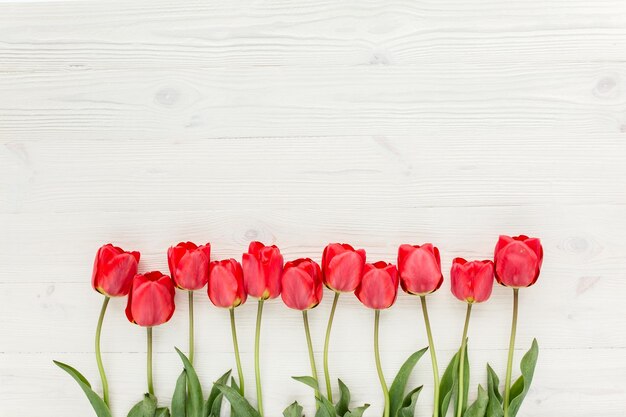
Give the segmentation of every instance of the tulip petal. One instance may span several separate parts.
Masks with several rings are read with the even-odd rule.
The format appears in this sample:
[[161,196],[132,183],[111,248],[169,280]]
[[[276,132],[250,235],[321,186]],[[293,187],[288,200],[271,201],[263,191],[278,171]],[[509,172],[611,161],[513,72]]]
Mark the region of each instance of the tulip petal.
[[344,252],[333,257],[328,266],[328,272],[326,278],[327,285],[333,290],[341,292],[351,292],[355,290],[359,283],[363,270],[363,260],[362,256],[354,252]]
[[512,237],[504,235],[500,235],[494,251],[494,258],[495,258],[502,248],[503,248],[515,240]]
[[239,294],[239,284],[234,274],[230,272],[227,268],[221,265],[215,265],[211,270],[208,293],[212,303],[218,307],[227,308],[233,307]]
[[487,301],[490,297],[492,292],[494,279],[494,267],[491,261],[479,263],[473,282],[473,297],[475,302],[482,302]]
[[505,285],[516,288],[532,285],[538,274],[539,268],[539,261],[536,254],[524,242],[518,241],[513,241],[497,252],[496,259],[496,275],[499,281]]
[[157,326],[166,322],[172,317],[174,310],[174,296],[175,290],[171,278],[157,271],[153,271],[145,274],[137,274],[133,280],[132,288],[129,295],[126,313],[129,321],[145,327]]
[[414,247],[409,250],[405,245],[402,249],[402,255],[399,254],[399,264],[398,266],[403,290],[411,294],[424,295],[432,292],[439,288],[443,279],[440,266],[439,253],[431,244],[426,244],[419,247]]
[[536,254],[538,261],[538,267],[541,268],[543,259],[543,249],[539,238],[529,238],[524,241],[524,243]]
[[245,286],[248,294],[256,298],[261,298],[265,289],[263,274],[260,263],[256,257],[251,254],[245,253],[242,257],[242,267]]
[[282,293],[281,295],[284,302],[290,308],[298,310],[305,310],[310,308],[312,304],[317,304],[314,298],[313,292],[315,288],[315,284],[312,277],[303,270],[296,267],[285,270],[282,279]]
[[370,308],[379,310],[389,308],[395,301],[397,294],[397,283],[389,273],[384,269],[386,267],[380,263],[380,268],[376,268],[374,264],[365,264],[368,271],[364,274],[360,284],[356,289],[355,294],[360,301],[366,306]]

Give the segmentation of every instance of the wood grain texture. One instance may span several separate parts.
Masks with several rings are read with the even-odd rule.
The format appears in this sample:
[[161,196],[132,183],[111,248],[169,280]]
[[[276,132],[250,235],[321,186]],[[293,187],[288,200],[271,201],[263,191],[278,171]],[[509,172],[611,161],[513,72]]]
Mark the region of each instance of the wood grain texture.
[[[288,259],[309,256],[319,261],[324,244],[345,240],[366,249],[369,259],[394,261],[398,244],[433,241],[441,248],[445,272],[454,257],[490,258],[498,233],[526,233],[543,238],[546,256],[538,285],[523,291],[516,360],[537,336],[541,348],[536,378],[519,417],[623,417],[626,400],[626,326],[626,80],[626,4],[621,0],[528,0],[503,3],[491,0],[298,1],[30,1],[0,0],[0,300],[0,398],[3,416],[91,416],[91,411],[75,383],[51,364],[53,358],[74,364],[100,389],[93,353],[93,334],[101,299],[88,284],[96,247],[110,241],[142,252],[141,270],[166,269],[166,247],[183,239],[212,243],[214,258],[239,257],[251,239],[278,244]],[[309,371],[301,319],[277,300],[266,305],[262,349],[266,416],[275,417],[295,398],[312,411],[311,390],[289,379]],[[354,401],[373,403],[365,417],[379,416],[382,406],[371,346],[373,315],[349,294],[341,299],[332,340],[331,372],[352,387]],[[122,416],[144,391],[145,334],[123,316],[124,300],[113,300],[104,326],[104,358],[110,378],[115,416]],[[504,376],[511,304],[511,292],[498,286],[489,302],[475,307],[470,328],[471,385],[484,384],[487,361]],[[197,365],[205,387],[234,364],[227,313],[213,308],[202,292],[197,294]],[[382,315],[382,361],[389,380],[407,355],[427,344],[417,299],[401,293],[396,306]],[[186,350],[186,299],[179,293],[173,321],[155,330],[156,391],[163,405],[169,402],[179,364],[172,346]],[[465,306],[450,295],[448,281],[429,301],[442,368],[459,344]],[[252,354],[255,307],[250,303],[237,310],[239,333],[250,398],[254,401]],[[430,360],[423,358],[410,382],[425,385],[415,416],[429,417],[432,398]],[[315,347],[319,361],[330,296],[310,314]]]

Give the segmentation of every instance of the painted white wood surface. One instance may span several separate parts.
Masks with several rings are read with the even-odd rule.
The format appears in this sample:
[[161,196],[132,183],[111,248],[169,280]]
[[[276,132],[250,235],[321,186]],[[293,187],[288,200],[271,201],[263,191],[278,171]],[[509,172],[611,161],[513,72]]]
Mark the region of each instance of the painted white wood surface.
[[[433,241],[441,248],[446,272],[454,256],[489,257],[498,233],[526,233],[544,238],[545,268],[536,286],[522,292],[517,361],[535,336],[541,347],[536,379],[519,416],[533,417],[623,417],[626,403],[626,145],[626,3],[621,0],[427,1],[120,1],[22,2],[0,1],[0,398],[3,416],[89,416],[90,407],[73,381],[50,363],[53,358],[74,364],[100,389],[93,353],[93,334],[101,299],[89,286],[93,255],[99,245],[110,241],[142,252],[141,269],[166,269],[165,248],[183,239],[212,242],[214,258],[238,256],[252,239],[279,244],[288,259],[303,256],[318,258],[328,241],[347,241],[366,249],[370,259],[394,260],[398,243]],[[275,417],[294,399],[312,410],[311,391],[288,377],[309,372],[300,316],[277,301],[268,304],[263,325],[262,366],[267,416]],[[351,386],[355,402],[372,402],[366,416],[379,416],[382,404],[371,345],[373,314],[348,295],[341,300],[332,340],[331,371]],[[144,333],[124,319],[122,299],[113,301],[106,319],[103,344],[115,416],[123,416],[144,390]],[[476,308],[470,329],[472,385],[484,384],[487,360],[503,376],[508,338],[511,294],[498,286],[489,302]],[[205,386],[234,364],[226,312],[213,308],[201,292],[197,309],[197,365]],[[417,300],[402,294],[396,306],[382,316],[383,365],[390,380],[405,356],[427,344]],[[155,331],[156,390],[161,402],[168,403],[180,365],[172,346],[186,347],[186,299],[181,293],[173,321]],[[442,367],[460,342],[464,306],[450,295],[448,282],[429,302]],[[238,310],[239,330],[249,395],[254,399],[252,353],[255,306],[251,303]],[[416,416],[430,416],[432,389],[429,357],[418,364],[412,383],[425,385]],[[330,296],[310,314],[319,362]]]

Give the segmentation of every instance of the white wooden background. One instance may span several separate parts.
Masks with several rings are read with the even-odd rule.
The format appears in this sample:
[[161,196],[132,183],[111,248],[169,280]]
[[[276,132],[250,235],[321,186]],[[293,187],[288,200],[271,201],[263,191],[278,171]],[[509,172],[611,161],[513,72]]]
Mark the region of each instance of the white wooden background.
[[[522,292],[517,362],[535,335],[540,342],[540,358],[533,386],[519,417],[622,417],[626,407],[626,4],[623,0],[418,0],[116,1],[0,2],[0,412],[1,416],[90,416],[90,407],[73,381],[51,363],[53,358],[76,365],[100,389],[93,353],[93,333],[102,298],[90,288],[92,260],[98,246],[109,241],[142,252],[141,269],[166,269],[165,249],[183,239],[212,243],[214,258],[237,256],[255,239],[279,245],[288,259],[307,255],[319,260],[324,244],[344,240],[366,249],[370,260],[394,260],[399,243],[433,241],[441,248],[446,276],[453,256],[490,257],[498,233],[525,233],[543,238],[546,262],[537,285]],[[267,416],[276,417],[294,399],[312,409],[311,390],[289,379],[309,371],[300,316],[277,301],[268,304],[263,325],[262,366]],[[332,340],[331,370],[351,387],[355,402],[372,402],[368,417],[379,416],[382,403],[371,345],[373,314],[349,295],[341,298]],[[110,380],[114,414],[121,417],[144,392],[145,333],[125,320],[123,299],[112,301],[103,332],[104,357]],[[499,286],[489,302],[475,308],[470,330],[472,384],[484,383],[487,360],[503,377],[510,318],[511,292]],[[234,364],[227,312],[214,309],[202,292],[197,295],[197,365],[205,386]],[[403,294],[382,320],[382,362],[390,380],[407,354],[427,344],[417,300]],[[168,404],[180,365],[172,347],[186,348],[186,297],[178,293],[174,320],[155,331],[156,395]],[[465,306],[451,297],[448,280],[429,302],[442,368],[459,344]],[[255,304],[237,309],[248,392],[254,400],[252,357]],[[429,357],[423,357],[411,382],[426,385],[418,405],[418,417],[431,415],[432,389]],[[330,304],[327,292],[323,304],[310,314],[320,368],[323,332]]]

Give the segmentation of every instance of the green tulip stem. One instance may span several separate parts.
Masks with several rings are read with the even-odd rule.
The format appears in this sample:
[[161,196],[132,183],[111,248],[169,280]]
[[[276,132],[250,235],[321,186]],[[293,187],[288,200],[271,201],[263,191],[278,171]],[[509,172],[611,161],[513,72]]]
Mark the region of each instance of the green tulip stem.
[[[303,310],[302,312],[305,332],[308,349],[309,355],[310,364],[312,373],[312,376],[318,385],[319,386],[317,370],[315,360],[311,337],[309,324],[307,310]],[[320,400],[320,393],[317,388],[315,391],[315,398]],[[316,400],[316,408],[320,408],[318,406]]]
[[154,395],[153,375],[152,370],[152,327],[147,327],[147,374],[148,392],[153,395]]
[[193,291],[188,291],[189,309],[189,361],[193,366],[194,356],[194,308],[193,303],[194,295]]
[[465,355],[465,351],[467,348],[467,335],[472,307],[472,303],[467,303],[467,308],[465,321],[462,339],[461,346],[459,353],[459,366],[458,403],[456,416],[461,417],[463,411],[464,393],[465,388],[463,383],[464,377]]
[[433,417],[439,417],[439,401],[440,383],[438,367],[434,343],[431,328],[429,317],[427,309],[426,296],[420,296],[421,303],[423,315],[424,320],[429,344],[429,348],[431,359],[433,376],[434,384],[434,406]]
[[103,323],[104,318],[110,298],[109,296],[105,296],[101,309],[97,326],[95,338],[95,347],[96,359],[98,368],[102,383],[103,393],[103,400],[108,408],[109,404],[109,392],[108,383],[103,364],[101,356],[101,345],[100,341],[101,337],[101,331]]
[[506,374],[505,383],[504,408],[504,417],[508,417],[508,413],[510,398],[511,381],[512,373],[512,368],[514,353],[514,349],[516,333],[517,322],[518,312],[518,307],[519,289],[514,287],[513,292],[514,295],[513,300],[513,313],[511,331]]
[[236,362],[238,372],[239,382],[239,386],[240,394],[244,397],[244,377],[241,362],[239,349],[236,328],[234,307],[229,310],[230,314],[231,330],[233,343]]
[[388,388],[385,379],[382,369],[381,365],[379,347],[379,330],[380,314],[380,310],[375,310],[374,338],[374,349],[376,365],[378,375],[383,393],[384,397],[384,417],[390,417],[390,400]]
[[255,374],[256,382],[257,404],[258,411],[261,417],[264,417],[262,398],[261,376],[260,373],[259,350],[260,346],[260,335],[262,314],[264,301],[263,299],[259,299],[258,303],[257,318],[256,323],[255,346]]
[[328,366],[328,355],[330,338],[332,327],[334,317],[340,293],[339,292],[335,292],[334,298],[327,326],[324,347],[323,362],[328,401],[333,402],[332,394],[332,390],[329,371]]

